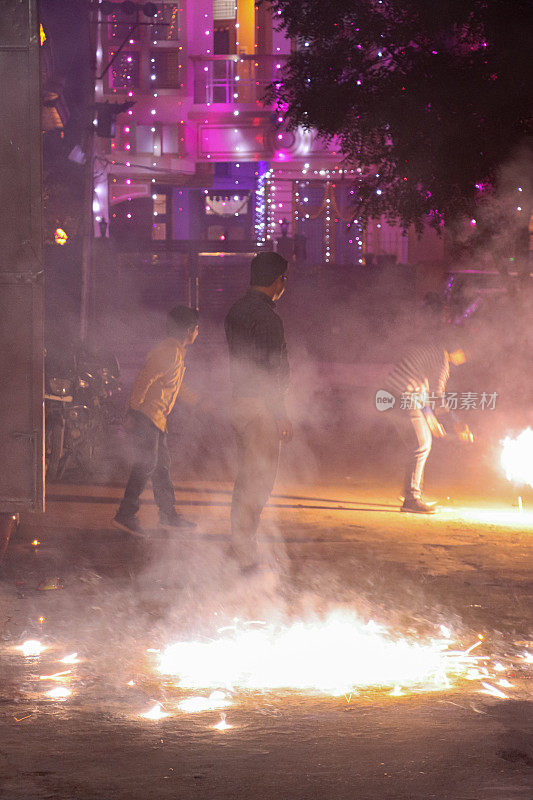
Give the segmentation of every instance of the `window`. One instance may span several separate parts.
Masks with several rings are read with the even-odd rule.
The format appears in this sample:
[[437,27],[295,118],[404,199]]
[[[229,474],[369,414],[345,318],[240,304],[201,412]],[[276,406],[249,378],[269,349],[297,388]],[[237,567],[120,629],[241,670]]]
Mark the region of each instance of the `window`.
[[153,153],[154,143],[154,126],[142,125],[136,125],[136,151],[139,153]]
[[119,43],[123,41],[132,32],[134,23],[125,21],[122,14],[111,14],[109,18],[108,36],[109,40],[115,41]]
[[152,195],[153,203],[153,208],[154,216],[165,215],[167,207],[167,198],[166,194],[157,193]]
[[162,130],[162,150],[163,154],[178,154],[179,150],[179,133],[177,125],[163,125]]
[[[134,88],[139,86],[139,54],[135,52],[123,52],[119,54],[109,70],[110,78],[110,88]],[[109,59],[111,60],[114,54],[113,51],[109,51]]]
[[152,228],[152,240],[157,241],[166,240],[167,236],[167,227],[166,222],[154,222]]
[[181,25],[180,16],[180,8],[178,4],[174,3],[159,4],[157,15],[153,18],[154,22],[150,30],[150,35],[153,41],[175,41],[181,39],[180,32]]
[[213,20],[226,20],[235,19],[236,15],[236,0],[213,0]]
[[178,88],[181,82],[180,69],[180,54],[178,50],[164,50],[160,51],[150,51],[150,82],[153,87],[158,88]]
[[152,195],[152,202],[153,206],[152,215],[152,240],[159,241],[166,240],[168,225],[167,223],[169,218],[167,213],[169,204],[168,200],[167,193],[156,189]]

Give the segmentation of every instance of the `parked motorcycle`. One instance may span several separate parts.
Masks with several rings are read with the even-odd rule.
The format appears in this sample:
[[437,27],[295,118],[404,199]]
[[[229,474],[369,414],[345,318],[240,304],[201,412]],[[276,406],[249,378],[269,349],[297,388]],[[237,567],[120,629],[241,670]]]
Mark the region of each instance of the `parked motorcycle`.
[[84,348],[80,348],[60,366],[47,358],[46,392],[45,396],[46,464],[47,480],[61,480],[67,471],[75,470],[85,477],[96,474],[106,454],[109,436],[109,428],[118,418],[116,399],[120,391],[118,362],[111,353],[93,353]]

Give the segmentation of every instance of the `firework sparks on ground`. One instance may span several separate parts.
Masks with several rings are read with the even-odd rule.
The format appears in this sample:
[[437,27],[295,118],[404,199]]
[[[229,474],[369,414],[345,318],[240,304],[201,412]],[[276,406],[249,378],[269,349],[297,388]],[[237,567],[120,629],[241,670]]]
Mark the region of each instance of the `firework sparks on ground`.
[[161,720],[170,716],[168,712],[163,711],[162,707],[160,703],[156,703],[153,707],[146,712],[140,715],[142,718],[153,721],[157,721]]
[[533,488],[533,429],[528,427],[517,436],[515,438],[507,437],[501,442],[502,446],[501,463],[507,477],[511,481],[518,484],[527,485]]
[[63,681],[68,680],[72,674],[72,670],[68,670],[48,675],[40,675],[38,680],[42,680]]
[[214,730],[220,731],[224,731],[232,728],[233,726],[226,721],[226,715],[222,712],[220,721],[216,724],[212,726]]
[[158,671],[163,675],[172,677],[175,686],[186,689],[267,690],[296,690],[339,696],[363,689],[379,688],[390,689],[396,696],[411,691],[431,691],[449,688],[453,681],[465,677],[483,658],[471,653],[480,642],[465,651],[451,650],[449,636],[423,642],[415,639],[394,636],[383,627],[372,622],[364,623],[351,612],[334,612],[322,621],[294,623],[288,626],[256,625],[237,625],[222,630],[217,638],[206,641],[181,642],[168,646],[159,656]]
[[47,698],[54,700],[58,700],[63,701],[70,697],[72,693],[67,687],[58,686],[44,693]]
[[179,702],[177,708],[184,713],[196,713],[221,709],[230,706],[231,702],[224,693],[215,691],[211,693],[209,697],[196,696],[187,698]]
[[38,640],[27,640],[20,645],[14,648],[19,651],[26,657],[38,657],[48,648]]
[[62,663],[68,665],[72,665],[76,664],[81,663],[81,659],[78,658],[78,654],[79,653],[75,652],[71,654],[66,656],[59,661]]

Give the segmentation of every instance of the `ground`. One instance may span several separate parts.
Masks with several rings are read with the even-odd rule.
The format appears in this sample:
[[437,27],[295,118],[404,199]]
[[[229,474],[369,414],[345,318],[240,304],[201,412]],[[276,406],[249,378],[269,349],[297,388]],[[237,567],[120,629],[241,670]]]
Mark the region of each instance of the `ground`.
[[[530,556],[531,516],[492,496],[491,503],[454,497],[432,519],[401,515],[394,492],[348,478],[333,485],[279,485],[262,522],[265,547],[276,573],[276,582],[242,582],[227,555],[230,483],[178,483],[179,504],[200,526],[194,534],[170,535],[156,529],[156,509],[148,494],[140,512],[151,537],[148,543],[132,542],[109,525],[121,487],[67,484],[50,487],[46,515],[26,515],[11,544],[2,572],[2,744],[0,754],[0,797],[10,800],[57,798],[252,798],[306,800],[311,798],[505,800],[531,797],[531,718],[527,699],[531,629]],[[488,657],[489,672],[499,662],[506,671],[485,678],[494,687],[502,674],[512,686],[501,690],[505,698],[480,693],[481,681],[458,681],[447,690],[394,693],[389,687],[332,697],[298,692],[235,692],[225,714],[228,730],[214,730],[222,712],[185,713],[175,710],[178,699],[207,692],[175,690],[156,673],[148,650],[182,639],[203,639],[232,618],[288,622],[321,617],[340,607],[403,636],[431,637],[443,623],[450,629],[454,645],[464,649],[484,637],[476,651]],[[38,677],[69,669],[72,694],[66,701],[49,700],[44,692],[63,683]],[[13,646],[34,637],[50,647],[38,658],[24,658]],[[159,701],[172,715],[155,723],[139,716]],[[58,660],[76,650],[82,663],[62,666]]]

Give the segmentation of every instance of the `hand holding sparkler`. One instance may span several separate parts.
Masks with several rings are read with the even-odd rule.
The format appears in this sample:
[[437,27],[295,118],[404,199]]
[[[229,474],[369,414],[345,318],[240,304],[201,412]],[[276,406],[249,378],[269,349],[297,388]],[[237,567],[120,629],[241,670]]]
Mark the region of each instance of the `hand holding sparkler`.
[[467,443],[473,443],[474,439],[474,436],[467,424],[460,424],[456,423],[454,426],[455,433],[456,433],[460,441]]

